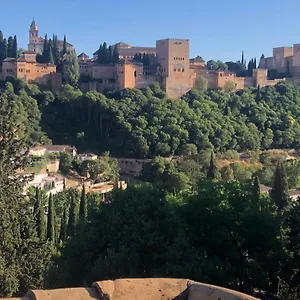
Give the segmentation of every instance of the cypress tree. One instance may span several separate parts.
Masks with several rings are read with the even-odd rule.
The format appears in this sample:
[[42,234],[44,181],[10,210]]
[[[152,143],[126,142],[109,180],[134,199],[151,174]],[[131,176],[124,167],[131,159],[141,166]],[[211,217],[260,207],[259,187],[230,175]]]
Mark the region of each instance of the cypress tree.
[[58,40],[56,35],[53,35],[53,49],[52,47],[53,52],[52,50],[53,58],[54,62],[57,63],[59,59],[59,55]]
[[259,101],[261,98],[261,91],[260,86],[259,84],[257,88],[256,101]]
[[60,235],[59,240],[63,242],[66,240],[67,235],[68,219],[68,212],[67,205],[64,209],[63,214],[61,220]]
[[107,43],[105,42],[104,41],[102,49],[103,53],[103,63],[106,64],[108,63],[108,52]]
[[49,39],[47,50],[47,63],[53,64],[54,63],[53,52],[53,44],[51,39]]
[[53,244],[55,244],[55,240],[56,236],[55,231],[55,211],[53,198],[51,192],[49,196],[48,206],[47,225],[47,239]]
[[255,202],[259,201],[261,194],[260,185],[260,181],[258,176],[256,176],[254,177],[253,186],[253,197]]
[[67,54],[67,44],[66,35],[64,35],[63,48],[63,56],[66,52]]
[[35,192],[35,201],[33,211],[34,218],[36,219],[39,211],[40,201],[40,191],[38,187],[36,187]]
[[69,236],[73,236],[75,232],[75,230],[77,223],[78,218],[76,201],[76,197],[73,192],[71,195],[71,200],[69,212],[69,216],[67,228],[67,235]]
[[245,62],[244,59],[244,51],[242,51],[242,54],[241,63],[243,66]]
[[108,51],[108,62],[111,63],[113,62],[113,53],[112,48],[113,47],[109,46]]
[[85,190],[85,186],[83,183],[82,190],[80,203],[79,218],[79,219],[84,221],[85,219],[86,221],[87,213],[87,202]]
[[103,63],[103,47],[101,43],[98,50],[98,54],[97,61],[100,65],[101,64]]
[[3,60],[7,58],[8,54],[7,55],[8,51],[8,44],[6,39],[4,39],[3,42]]
[[46,239],[45,238],[46,232],[46,224],[44,208],[42,201],[39,201],[39,205],[37,215],[37,231],[38,237],[42,240]]
[[47,33],[45,36],[43,47],[43,51],[42,55],[43,63],[48,63],[48,56],[49,58],[48,51],[48,42]]
[[271,196],[278,209],[278,211],[282,211],[287,205],[289,201],[288,186],[287,177],[285,168],[284,164],[280,161],[279,160],[276,166],[274,178],[274,184],[271,192]]
[[63,189],[65,192],[66,188],[66,178],[64,178],[63,181]]
[[215,179],[216,175],[216,167],[214,161],[214,155],[212,151],[210,161],[210,165],[208,170],[207,177],[211,179]]
[[7,57],[12,58],[13,56],[13,39],[11,36],[8,38],[7,53]]
[[18,54],[18,51],[17,38],[15,34],[13,41],[12,56],[12,57],[17,58]]
[[119,61],[119,57],[118,48],[116,45],[113,50],[113,54],[112,59],[114,64],[118,62]]
[[0,31],[0,61],[1,63],[4,59],[4,44],[3,46],[4,40],[2,31]]

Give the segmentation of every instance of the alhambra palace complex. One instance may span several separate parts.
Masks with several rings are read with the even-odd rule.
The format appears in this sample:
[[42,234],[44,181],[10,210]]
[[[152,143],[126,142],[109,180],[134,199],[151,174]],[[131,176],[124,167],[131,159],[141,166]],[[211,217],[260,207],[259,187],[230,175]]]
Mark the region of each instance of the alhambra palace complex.
[[[79,68],[81,76],[90,80],[80,83],[80,88],[84,91],[100,91],[130,88],[144,88],[157,81],[163,90],[167,93],[170,98],[178,98],[193,88],[196,79],[201,75],[208,80],[208,88],[224,88],[227,82],[231,82],[235,85],[236,90],[251,87],[273,85],[286,78],[268,80],[268,70],[276,70],[278,74],[290,74],[291,78],[286,79],[296,84],[300,84],[300,43],[290,47],[273,48],[273,57],[261,57],[259,69],[253,69],[253,77],[237,77],[235,73],[227,71],[219,71],[207,70],[205,63],[201,58],[189,59],[189,39],[164,39],[156,41],[156,47],[135,47],[121,42],[112,46],[112,50],[117,47],[119,55],[119,61],[114,64],[97,64],[98,51],[96,51],[91,59],[84,53],[78,55]],[[24,52],[21,58],[6,58],[3,62],[0,78],[4,79],[9,76],[23,79],[27,82],[34,81],[41,84],[50,84],[51,90],[58,90],[62,83],[62,73],[57,73],[55,64],[41,64],[36,62],[36,54],[42,54],[44,39],[38,36],[38,28],[34,20],[30,25],[28,50]],[[149,54],[150,60],[148,66],[140,62],[133,60],[134,56],[139,54]],[[58,41],[58,47],[62,51],[64,41]],[[67,51],[73,50],[73,46],[67,43]]]

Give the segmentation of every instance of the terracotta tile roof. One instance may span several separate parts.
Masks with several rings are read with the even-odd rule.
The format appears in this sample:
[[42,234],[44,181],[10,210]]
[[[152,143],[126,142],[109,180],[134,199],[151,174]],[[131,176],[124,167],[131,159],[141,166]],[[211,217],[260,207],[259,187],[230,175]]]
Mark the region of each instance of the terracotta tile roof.
[[112,281],[110,280],[95,282],[92,288],[70,288],[51,290],[37,290],[29,291],[24,298],[16,298],[14,299],[31,300],[60,300],[64,299],[81,300],[103,299],[112,300],[130,300],[134,299],[145,300],[154,300],[175,299],[182,300],[186,299],[201,300],[217,299],[238,300],[259,300],[257,298],[232,290],[216,286],[201,283],[185,279],[159,278],[145,278],[141,279],[120,279]]

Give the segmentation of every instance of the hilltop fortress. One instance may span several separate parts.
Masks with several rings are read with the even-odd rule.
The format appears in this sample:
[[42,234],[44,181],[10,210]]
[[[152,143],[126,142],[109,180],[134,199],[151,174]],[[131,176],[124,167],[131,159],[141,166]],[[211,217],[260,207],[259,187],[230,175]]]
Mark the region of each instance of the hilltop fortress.
[[276,78],[286,78],[294,84],[297,85],[300,83],[300,44],[294,44],[293,47],[279,47],[273,48],[273,56],[269,57],[261,56],[259,64],[259,69],[267,69],[271,73],[272,77]]
[[[156,41],[156,47],[137,47],[121,42],[110,47],[110,56],[113,51],[119,55],[115,61],[109,60],[104,61],[99,60],[100,49],[94,52],[92,59],[84,53],[78,55],[79,70],[81,76],[79,87],[84,91],[94,91],[103,92],[109,90],[115,90],[127,88],[145,88],[154,82],[158,82],[163,91],[167,93],[169,98],[177,98],[183,95],[193,88],[196,80],[201,76],[207,79],[208,88],[224,88],[229,81],[236,90],[251,87],[273,85],[284,79],[268,80],[268,70],[275,65],[285,70],[291,65],[300,77],[300,50],[294,51],[297,59],[290,59],[292,51],[285,47],[280,53],[280,64],[277,59],[261,58],[260,68],[253,70],[253,77],[237,77],[235,73],[227,71],[219,71],[207,70],[205,63],[200,57],[189,59],[189,39],[164,39]],[[64,68],[58,73],[55,64],[41,64],[36,62],[36,55],[42,53],[43,49],[44,39],[39,36],[38,27],[33,20],[29,29],[29,39],[28,50],[24,52],[22,57],[16,58],[6,58],[3,62],[0,78],[4,79],[9,76],[20,78],[28,82],[35,82],[49,85],[52,90],[57,90],[61,87]],[[63,50],[63,41],[58,39],[57,44],[59,51]],[[72,51],[74,46],[66,42],[67,51]],[[69,53],[65,53],[62,59],[63,65]],[[289,64],[290,60],[294,64]]]

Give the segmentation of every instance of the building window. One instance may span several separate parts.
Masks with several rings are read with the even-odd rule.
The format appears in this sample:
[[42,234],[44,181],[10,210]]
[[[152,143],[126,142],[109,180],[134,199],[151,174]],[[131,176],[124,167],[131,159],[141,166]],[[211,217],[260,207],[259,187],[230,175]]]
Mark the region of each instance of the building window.
[[137,72],[135,70],[134,72],[134,77],[138,76],[137,75]]
[[180,72],[180,69],[178,69],[178,72]]
[[176,72],[176,68],[174,68],[174,72]]
[[183,67],[182,72],[184,72],[184,68]]

